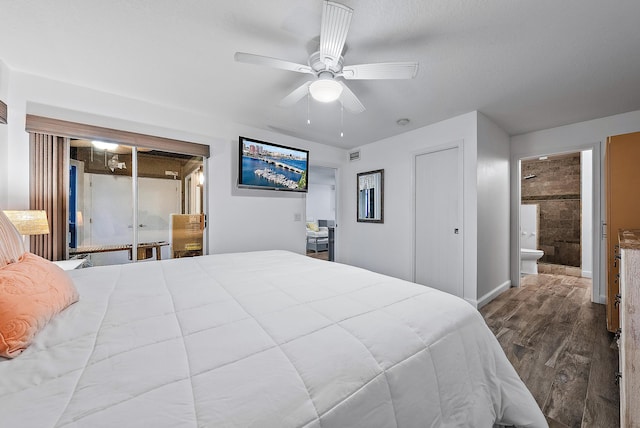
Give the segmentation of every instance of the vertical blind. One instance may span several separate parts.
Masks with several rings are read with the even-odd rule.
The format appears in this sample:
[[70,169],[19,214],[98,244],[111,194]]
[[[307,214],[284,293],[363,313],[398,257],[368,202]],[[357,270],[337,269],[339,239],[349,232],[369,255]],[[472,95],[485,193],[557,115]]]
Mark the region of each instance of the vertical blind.
[[67,246],[68,210],[69,164],[69,138],[39,133],[30,133],[30,154],[31,162],[30,185],[30,209],[37,210],[45,210],[49,223],[51,232],[47,235],[33,235],[30,239],[30,248],[33,253],[50,260],[63,260],[67,258]]
[[7,122],[7,106],[4,102],[0,100],[0,124],[6,124]]

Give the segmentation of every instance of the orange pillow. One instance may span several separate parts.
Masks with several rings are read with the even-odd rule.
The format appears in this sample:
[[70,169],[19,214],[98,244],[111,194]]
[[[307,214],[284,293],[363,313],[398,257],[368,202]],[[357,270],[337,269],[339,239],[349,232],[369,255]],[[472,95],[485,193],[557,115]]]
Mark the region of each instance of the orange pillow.
[[69,276],[60,268],[51,262],[27,251],[16,263],[10,264],[0,269],[0,357],[14,358],[29,346],[36,334],[57,314],[71,304],[78,300],[78,293]]

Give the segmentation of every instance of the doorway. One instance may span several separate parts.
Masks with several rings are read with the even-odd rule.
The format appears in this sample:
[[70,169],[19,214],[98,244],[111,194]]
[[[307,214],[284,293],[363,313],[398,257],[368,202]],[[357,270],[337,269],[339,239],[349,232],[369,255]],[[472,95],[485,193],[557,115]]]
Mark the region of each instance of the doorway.
[[[524,282],[527,275],[559,275],[590,280],[582,282],[589,285],[592,302],[598,302],[599,287],[598,274],[598,242],[595,238],[595,223],[594,218],[597,211],[596,184],[594,149],[590,148],[572,152],[557,153],[521,158],[518,162],[518,171],[519,175],[517,219],[518,229],[517,237],[518,245],[517,257],[518,275]],[[537,260],[530,261],[532,252],[541,253]]]
[[337,172],[336,168],[310,165],[309,169],[308,190],[306,197],[306,254],[311,257],[329,261],[333,261],[333,250],[335,246],[336,210],[337,201],[336,184],[336,176]]
[[463,298],[463,242],[461,225],[462,221],[462,186],[461,149],[458,145],[415,155],[414,166],[415,215],[414,220],[414,279],[416,283],[430,286]]

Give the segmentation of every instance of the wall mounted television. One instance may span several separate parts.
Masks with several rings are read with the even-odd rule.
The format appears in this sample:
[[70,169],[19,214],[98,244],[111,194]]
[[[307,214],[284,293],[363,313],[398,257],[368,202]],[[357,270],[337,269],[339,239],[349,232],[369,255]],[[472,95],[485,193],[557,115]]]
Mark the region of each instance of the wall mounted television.
[[238,187],[245,188],[304,192],[308,192],[308,179],[309,151],[239,136],[239,170]]

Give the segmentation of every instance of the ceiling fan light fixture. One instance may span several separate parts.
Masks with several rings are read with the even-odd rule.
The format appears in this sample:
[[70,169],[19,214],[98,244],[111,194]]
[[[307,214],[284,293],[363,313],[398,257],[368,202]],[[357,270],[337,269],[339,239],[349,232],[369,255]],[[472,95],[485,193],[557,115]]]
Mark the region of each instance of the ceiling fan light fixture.
[[100,150],[105,150],[109,151],[110,150],[112,151],[118,148],[119,146],[118,144],[105,142],[96,140],[92,141],[93,146]]
[[337,100],[340,96],[343,90],[343,88],[341,84],[331,78],[323,78],[322,75],[319,79],[311,83],[309,87],[309,92],[315,100],[326,103]]

